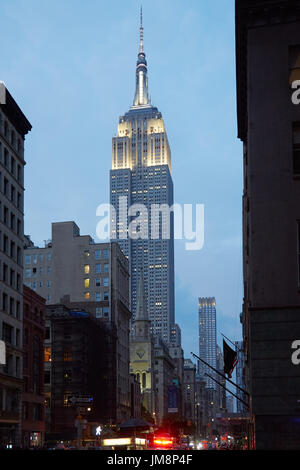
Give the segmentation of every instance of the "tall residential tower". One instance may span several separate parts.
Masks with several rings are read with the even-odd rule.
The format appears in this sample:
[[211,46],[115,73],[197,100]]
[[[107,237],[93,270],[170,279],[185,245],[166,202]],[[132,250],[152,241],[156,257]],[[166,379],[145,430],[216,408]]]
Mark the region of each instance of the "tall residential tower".
[[[174,322],[174,251],[173,214],[170,215],[169,236],[164,238],[163,232],[166,227],[166,222],[161,211],[156,223],[151,222],[151,208],[154,204],[158,205],[165,204],[168,209],[173,205],[173,184],[171,174],[171,154],[162,114],[151,104],[148,89],[147,64],[143,44],[143,28],[141,15],[140,38],[139,50],[136,71],[136,88],[133,105],[125,115],[120,117],[117,134],[112,141],[112,168],[110,178],[111,205],[116,209],[111,219],[112,223],[111,238],[119,243],[121,248],[129,260],[131,279],[131,309],[134,320],[136,311],[138,279],[139,271],[143,268],[145,291],[147,306],[153,334],[161,337],[168,342],[170,338],[170,329]],[[129,236],[130,226],[133,216],[137,216],[141,224]]]

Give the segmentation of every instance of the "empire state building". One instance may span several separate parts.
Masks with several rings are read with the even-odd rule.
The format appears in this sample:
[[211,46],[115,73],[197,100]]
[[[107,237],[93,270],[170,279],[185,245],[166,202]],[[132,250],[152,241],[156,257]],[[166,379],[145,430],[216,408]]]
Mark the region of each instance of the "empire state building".
[[[170,329],[174,323],[174,224],[172,211],[169,220],[169,233],[167,237],[163,235],[164,219],[160,211],[155,228],[150,216],[153,205],[166,205],[170,208],[173,204],[173,184],[171,174],[171,154],[162,114],[150,102],[148,87],[147,65],[146,56],[144,50],[142,17],[141,13],[140,36],[138,58],[136,68],[136,78],[135,93],[133,103],[128,112],[119,118],[117,134],[112,140],[112,169],[110,173],[110,188],[111,204],[115,210],[112,222],[111,240],[117,241],[130,262],[131,286],[131,309],[134,320],[136,311],[138,283],[141,269],[144,275],[144,284],[149,318],[151,322],[152,333],[163,338],[168,343],[170,339]],[[141,208],[137,215],[142,218],[145,230],[141,229],[130,235],[128,228],[132,220],[131,207],[141,207],[147,208],[148,218]]]

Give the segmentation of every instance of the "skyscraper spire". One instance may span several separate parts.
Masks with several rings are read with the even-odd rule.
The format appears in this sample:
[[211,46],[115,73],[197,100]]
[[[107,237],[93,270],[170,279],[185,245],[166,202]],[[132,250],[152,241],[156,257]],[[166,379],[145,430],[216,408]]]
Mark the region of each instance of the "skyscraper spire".
[[140,16],[140,44],[139,51],[140,53],[144,52],[143,45],[143,26],[142,22],[143,18],[142,10],[142,6],[141,5]]
[[136,88],[134,102],[134,106],[146,106],[150,105],[150,101],[148,93],[147,63],[145,56],[143,40],[143,21],[142,8],[141,6],[140,15],[140,27],[139,32],[140,30],[139,50],[137,63],[136,70]]

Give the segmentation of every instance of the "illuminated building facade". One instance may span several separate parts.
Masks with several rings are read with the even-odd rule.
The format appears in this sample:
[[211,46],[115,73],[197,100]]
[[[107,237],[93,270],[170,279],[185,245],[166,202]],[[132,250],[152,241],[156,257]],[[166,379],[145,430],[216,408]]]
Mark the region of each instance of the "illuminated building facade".
[[[216,369],[217,361],[216,326],[216,302],[214,297],[205,298],[198,298],[199,326],[199,357],[208,363],[208,364]],[[214,376],[214,372],[199,360],[199,372],[206,382],[208,388],[216,391],[216,383],[211,379],[205,375],[205,373]]]
[[[173,214],[170,215],[170,237],[163,239],[162,232],[165,227],[161,213],[155,227],[151,226],[150,207],[154,204],[166,204],[170,208],[173,204],[173,184],[171,174],[171,154],[163,118],[157,108],[151,105],[148,91],[147,64],[143,44],[143,29],[141,21],[140,34],[140,44],[136,70],[136,90],[133,105],[125,115],[120,117],[117,134],[112,140],[112,168],[110,178],[110,185],[111,203],[115,210],[115,219],[112,215],[112,225],[111,238],[119,243],[120,247],[129,260],[131,279],[131,309],[134,320],[137,306],[137,294],[139,271],[143,267],[147,308],[154,336],[160,336],[169,343],[171,327],[174,323],[174,251]],[[128,208],[135,204],[142,204],[147,208],[148,216],[142,211],[136,214],[141,222],[139,229],[129,238],[128,233],[128,227],[132,219],[128,212]],[[157,239],[152,238],[157,230]]]

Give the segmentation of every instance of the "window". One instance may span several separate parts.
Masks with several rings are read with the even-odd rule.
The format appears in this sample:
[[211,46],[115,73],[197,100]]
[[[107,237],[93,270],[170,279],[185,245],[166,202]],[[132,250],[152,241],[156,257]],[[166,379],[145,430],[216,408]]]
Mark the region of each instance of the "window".
[[103,272],[108,273],[109,271],[109,264],[107,263],[105,264],[104,264],[103,268]]
[[99,274],[100,272],[101,274],[101,265],[99,264],[95,264],[95,272]]
[[96,292],[95,295],[95,301],[101,301],[101,293],[100,292]]
[[98,249],[96,250],[95,251],[95,259],[100,259],[101,255],[101,251]]
[[90,293],[89,292],[85,292],[84,294],[84,298],[87,299],[91,298],[90,297]]
[[103,300],[106,301],[110,300],[109,299],[109,293],[110,292],[106,291],[105,290]]
[[103,311],[102,307],[96,307],[96,318],[102,318],[103,312]]
[[31,256],[29,255],[25,255],[25,264],[31,264]]
[[35,253],[32,258],[33,260],[33,264],[37,264],[37,256]]
[[44,383],[46,384],[50,384],[50,370],[46,370],[44,374]]
[[44,361],[47,362],[51,362],[51,348],[49,347],[45,347],[44,350]]
[[3,322],[2,327],[2,340],[10,344],[12,344],[13,336],[13,327],[9,325],[8,324]]
[[95,285],[96,287],[100,287],[101,283],[100,279],[95,279]]
[[103,278],[103,285],[104,287],[108,287],[109,285],[109,279],[110,278],[107,277]]
[[64,370],[63,373],[63,379],[65,383],[69,383],[72,382],[72,371],[70,370]]
[[69,362],[72,361],[72,350],[71,346],[67,346],[67,348],[66,346],[63,352],[63,359],[65,362]]
[[107,318],[109,315],[109,308],[107,307],[103,307],[103,316]]
[[109,250],[105,249],[107,250],[103,250],[103,257],[107,259],[109,258]]
[[85,274],[89,274],[90,272],[90,265],[84,265],[84,272]]
[[89,250],[85,250],[84,253],[85,257],[89,257],[90,255],[90,254]]
[[90,278],[89,280],[88,278],[84,280],[84,286],[85,288],[89,288],[90,284]]
[[295,45],[297,46],[291,46],[289,52],[289,60],[290,68],[289,79],[290,85],[295,81],[300,79],[300,45]]
[[294,175],[300,175],[300,123],[294,123],[293,126],[293,171]]

